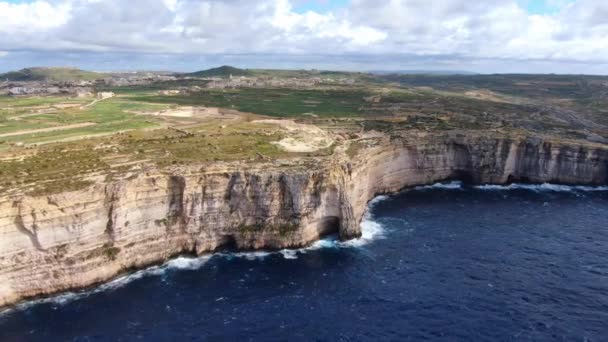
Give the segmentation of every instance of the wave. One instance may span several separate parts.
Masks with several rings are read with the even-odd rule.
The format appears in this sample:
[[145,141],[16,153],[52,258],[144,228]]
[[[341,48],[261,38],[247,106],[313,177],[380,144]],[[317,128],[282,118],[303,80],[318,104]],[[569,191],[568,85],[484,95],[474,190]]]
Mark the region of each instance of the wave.
[[220,257],[222,257],[228,259],[239,258],[243,258],[249,260],[263,259],[271,255],[276,253],[277,252],[259,251],[251,251],[249,252],[238,252],[224,253],[224,252],[212,254],[211,256]]
[[[13,311],[22,311],[39,304],[49,304],[63,305],[71,302],[100,292],[118,289],[134,281],[147,276],[161,276],[169,270],[196,270],[202,268],[211,258],[220,257],[229,259],[236,258],[244,258],[248,260],[263,259],[272,255],[280,255],[286,259],[296,259],[302,254],[321,249],[332,248],[358,248],[385,237],[386,230],[382,224],[374,219],[371,213],[371,209],[382,201],[387,200],[390,196],[378,196],[369,202],[368,209],[361,222],[361,237],[348,241],[341,241],[334,237],[319,240],[307,247],[296,249],[284,249],[276,252],[262,251],[226,253],[218,253],[197,257],[179,257],[171,260],[162,265],[150,267],[115,279],[90,290],[75,292],[68,292],[48,298],[25,302],[0,312],[0,316]],[[473,186],[473,189],[484,191],[495,191],[526,190],[538,192],[544,191],[561,192],[608,191],[608,186],[601,186],[597,187],[560,185],[547,183],[541,184],[520,184],[516,183],[508,185],[497,185],[489,184]],[[444,183],[438,183],[430,185],[413,187],[413,190],[421,191],[434,189],[457,190],[464,189],[464,184],[459,181]]]
[[194,270],[199,269],[206,263],[211,259],[211,255],[207,255],[203,256],[194,258],[190,257],[180,257],[172,260],[166,263],[166,269],[187,270]]
[[[361,237],[348,241],[341,241],[334,237],[319,240],[307,247],[296,249],[285,249],[274,252],[268,251],[260,251],[211,254],[199,257],[179,257],[171,260],[162,265],[150,267],[115,279],[90,290],[75,292],[67,292],[53,297],[26,302],[0,312],[0,316],[14,310],[22,311],[39,304],[49,304],[63,305],[71,302],[100,292],[118,289],[134,281],[147,276],[161,276],[169,270],[196,270],[202,268],[211,258],[220,257],[229,259],[236,258],[243,258],[249,260],[263,259],[272,255],[280,255],[286,259],[296,259],[302,254],[321,249],[330,248],[358,248],[366,245],[376,240],[384,238],[386,231],[384,226],[373,218],[371,211],[376,205],[390,197],[388,196],[378,196],[369,202],[368,209],[361,222]],[[526,190],[538,192],[546,191],[559,192],[608,191],[608,186],[601,186],[597,187],[560,185],[547,183],[541,184],[520,184],[516,183],[508,185],[497,185],[489,184],[473,186],[473,189],[484,191],[497,191]],[[436,189],[455,190],[464,189],[464,185],[460,180],[447,183],[439,183],[423,186],[418,186],[412,189],[420,191]]]
[[305,254],[308,252],[326,248],[345,248],[362,247],[374,241],[385,237],[385,227],[380,223],[374,220],[371,213],[371,209],[382,201],[387,200],[389,196],[382,195],[376,197],[369,202],[368,209],[365,214],[360,225],[361,227],[361,237],[347,241],[341,241],[334,237],[325,238],[315,242],[310,246],[298,249],[283,249],[278,252],[286,259],[297,259],[299,254]]
[[431,185],[417,186],[412,189],[415,190],[419,190],[417,191],[423,190],[442,189],[453,190],[458,189],[462,189],[464,184],[460,181],[451,181],[453,182],[440,183],[436,183]]
[[[498,191],[513,190],[528,190],[538,192],[546,191],[557,192],[589,192],[608,191],[608,186],[586,186],[562,185],[549,183],[535,184],[530,184],[512,183],[514,184],[504,185],[487,184],[474,186],[471,188],[478,190]],[[465,185],[459,181],[452,181],[454,182],[441,183],[437,183],[430,185],[418,186],[411,189],[419,191],[438,189],[453,190],[461,190],[465,188]]]
[[479,185],[474,187],[474,189],[495,191],[500,190],[529,190],[537,192],[545,191],[558,192],[585,192],[608,191],[608,186],[599,186],[595,187],[587,186],[579,186],[561,185],[548,183],[538,184],[523,184],[516,183],[508,185],[493,185],[489,184],[485,185]]
[[64,305],[79,299],[85,298],[94,294],[106,291],[118,289],[136,280],[149,276],[159,276],[163,274],[168,270],[193,270],[200,269],[205,263],[211,259],[212,255],[206,255],[197,258],[183,257],[179,257],[171,260],[160,266],[154,266],[126,275],[116,278],[106,283],[100,285],[92,289],[75,292],[66,292],[52,297],[34,300],[21,303],[12,308],[0,312],[0,316],[15,311],[22,311],[40,304],[47,304]]
[[149,276],[161,276],[169,270],[197,270],[203,267],[211,258],[218,257],[230,259],[237,258],[244,258],[248,260],[263,259],[272,255],[280,255],[286,259],[296,259],[302,254],[321,249],[330,248],[351,248],[364,246],[377,239],[384,237],[384,227],[373,219],[369,210],[382,201],[388,199],[388,196],[378,196],[369,203],[368,210],[361,223],[362,234],[360,238],[344,242],[332,237],[319,240],[307,247],[296,249],[285,249],[274,252],[268,251],[237,252],[231,253],[217,253],[196,257],[179,257],[171,260],[160,266],[154,266],[126,275],[117,278],[104,284],[98,286],[93,289],[76,292],[66,292],[52,297],[34,300],[22,303],[0,312],[0,316],[16,311],[23,311],[40,304],[64,305],[79,299],[82,299],[100,292],[116,290],[136,280]]

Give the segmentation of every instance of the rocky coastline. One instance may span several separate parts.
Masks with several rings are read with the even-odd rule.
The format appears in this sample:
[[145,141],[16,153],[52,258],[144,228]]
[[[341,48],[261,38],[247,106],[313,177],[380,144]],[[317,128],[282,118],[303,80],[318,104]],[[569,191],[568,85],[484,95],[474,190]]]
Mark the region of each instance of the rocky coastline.
[[[380,194],[393,193],[405,188],[448,180],[460,180],[471,184],[550,183],[597,186],[608,184],[608,146],[589,142],[563,141],[540,137],[518,136],[490,136],[478,133],[421,133],[414,136],[389,135],[352,141],[337,149],[333,156],[319,159],[315,169],[266,163],[252,164],[235,163],[206,167],[194,165],[177,169],[146,170],[123,179],[99,182],[84,189],[42,196],[34,196],[13,192],[0,196],[0,308],[23,300],[86,287],[106,281],[128,271],[164,262],[178,255],[201,255],[225,248],[247,250],[296,248],[308,245],[329,234],[337,234],[345,240],[359,237],[361,220],[371,199]],[[347,154],[346,148],[355,144],[358,148]]]

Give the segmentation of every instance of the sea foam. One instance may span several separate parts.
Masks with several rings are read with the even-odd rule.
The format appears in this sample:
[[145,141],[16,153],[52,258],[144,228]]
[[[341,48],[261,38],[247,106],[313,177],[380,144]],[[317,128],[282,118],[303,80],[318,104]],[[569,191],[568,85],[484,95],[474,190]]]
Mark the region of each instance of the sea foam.
[[168,270],[195,270],[200,268],[213,256],[208,255],[195,258],[181,257],[171,260],[160,266],[154,266],[125,275],[116,278],[108,282],[98,286],[92,289],[75,292],[67,292],[47,298],[33,300],[18,304],[14,307],[0,312],[0,316],[4,314],[9,313],[15,310],[19,311],[26,310],[31,307],[40,304],[45,304],[64,305],[79,299],[85,298],[94,294],[106,291],[116,290],[136,280],[149,276],[159,276],[163,274]]
[[[169,270],[197,270],[204,266],[211,258],[220,257],[229,259],[236,258],[243,258],[249,260],[260,260],[272,255],[280,255],[286,259],[297,259],[300,254],[305,254],[312,251],[328,248],[356,248],[364,246],[374,241],[385,237],[385,227],[379,222],[374,219],[371,213],[371,209],[381,202],[389,198],[388,196],[378,196],[369,202],[368,209],[361,222],[361,237],[348,241],[340,241],[334,237],[319,240],[307,247],[296,249],[284,249],[276,252],[262,251],[211,254],[199,257],[179,257],[159,266],[155,266],[126,275],[117,278],[93,289],[77,292],[68,292],[48,298],[30,301],[19,304],[13,308],[0,311],[0,316],[15,310],[25,310],[35,305],[42,304],[48,304],[63,305],[96,293],[118,289],[136,280],[149,276],[161,276]],[[474,186],[476,190],[491,191],[527,190],[538,192],[544,191],[563,192],[608,191],[608,186],[602,186],[596,187],[559,185],[546,183],[533,185],[516,183],[508,185],[494,185],[490,184]],[[435,189],[458,190],[464,187],[463,182],[456,181],[447,183],[439,183],[423,186],[418,186],[412,189],[420,191]]]
[[[516,190],[528,190],[538,192],[544,191],[557,192],[587,192],[608,191],[608,186],[584,186],[564,185],[547,183],[537,184],[528,184],[515,183],[507,185],[486,184],[473,186],[472,188],[479,190],[501,191]],[[452,181],[454,182],[438,183],[430,185],[412,187],[412,190],[420,191],[437,189],[454,190],[461,190],[465,188],[465,185],[459,181]]]
[[515,183],[508,185],[494,185],[490,184],[484,185],[479,185],[474,187],[475,189],[484,190],[490,190],[494,191],[501,190],[528,190],[538,192],[544,191],[559,192],[587,192],[604,191],[608,191],[608,186],[600,186],[596,187],[586,186],[576,186],[553,184],[548,183],[538,184],[523,184]]
[[443,189],[453,190],[458,189],[462,189],[463,187],[463,183],[459,181],[451,181],[453,182],[440,183],[436,183],[431,185],[417,186],[412,189],[417,190],[419,191],[422,190]]

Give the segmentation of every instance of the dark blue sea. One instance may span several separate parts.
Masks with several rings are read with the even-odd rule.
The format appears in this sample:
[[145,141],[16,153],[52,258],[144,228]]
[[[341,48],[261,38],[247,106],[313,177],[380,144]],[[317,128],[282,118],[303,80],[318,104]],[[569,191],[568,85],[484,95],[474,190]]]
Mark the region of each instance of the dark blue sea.
[[24,305],[0,315],[0,341],[368,341],[608,341],[608,190],[547,185],[469,188],[453,183],[409,190],[398,195],[375,199],[363,224],[364,239],[343,243],[328,239],[302,250],[271,253],[226,253],[198,259],[180,258],[169,263],[121,278],[92,291],[65,295]]

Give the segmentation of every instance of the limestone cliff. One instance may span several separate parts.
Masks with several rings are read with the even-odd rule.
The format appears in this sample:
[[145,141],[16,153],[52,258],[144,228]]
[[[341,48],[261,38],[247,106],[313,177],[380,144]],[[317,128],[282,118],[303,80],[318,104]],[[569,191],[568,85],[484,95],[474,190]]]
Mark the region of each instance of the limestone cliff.
[[396,192],[406,187],[427,184],[449,179],[460,180],[474,184],[502,184],[518,182],[527,183],[553,183],[585,185],[599,185],[608,184],[608,146],[551,141],[538,138],[512,137],[490,137],[479,135],[446,134],[439,136],[422,134],[411,138],[392,137],[365,149],[352,160],[346,193],[353,210],[354,221],[345,223],[341,226],[341,237],[346,238],[356,237],[359,233],[358,221],[365,211],[367,202],[377,194]]
[[351,159],[339,148],[334,157],[319,161],[318,167],[258,165],[243,169],[243,164],[229,164],[203,169],[193,166],[179,169],[142,172],[121,180],[97,184],[83,190],[33,198],[19,193],[0,196],[0,307],[23,299],[91,285],[108,280],[123,272],[161,262],[180,254],[204,254],[223,247],[242,249],[277,249],[307,245],[327,234],[339,233],[343,240],[360,236],[359,224],[369,200],[377,194],[395,192],[405,187],[450,179],[459,179],[475,183],[546,182],[593,185],[608,184],[608,146],[557,142],[535,138],[467,136],[446,133],[442,135],[420,135],[412,137],[385,137],[356,142],[362,146]]

